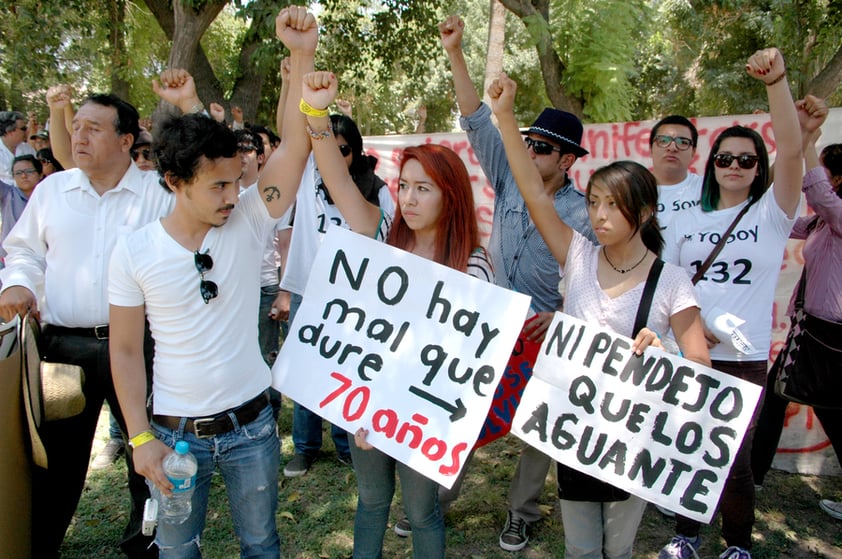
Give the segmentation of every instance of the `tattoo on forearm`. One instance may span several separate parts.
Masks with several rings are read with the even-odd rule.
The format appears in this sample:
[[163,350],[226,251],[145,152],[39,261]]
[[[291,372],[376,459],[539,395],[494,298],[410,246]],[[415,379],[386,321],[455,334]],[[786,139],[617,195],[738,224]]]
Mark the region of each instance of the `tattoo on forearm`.
[[266,202],[271,202],[276,199],[279,199],[281,195],[279,188],[275,186],[269,186],[263,189]]

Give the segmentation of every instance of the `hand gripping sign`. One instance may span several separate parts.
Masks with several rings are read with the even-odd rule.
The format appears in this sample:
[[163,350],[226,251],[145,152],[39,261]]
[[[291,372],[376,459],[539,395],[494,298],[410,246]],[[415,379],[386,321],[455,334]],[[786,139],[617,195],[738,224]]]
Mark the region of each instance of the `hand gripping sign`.
[[512,432],[559,462],[690,518],[709,523],[714,513],[725,482],[760,395],[761,387],[651,347],[640,357],[632,355],[630,339],[559,312],[549,328],[513,422]]
[[326,419],[352,432],[363,426],[369,430],[368,443],[446,487],[451,487],[476,441],[528,310],[529,298],[335,226],[329,229],[314,262],[303,300],[273,369],[273,387]]

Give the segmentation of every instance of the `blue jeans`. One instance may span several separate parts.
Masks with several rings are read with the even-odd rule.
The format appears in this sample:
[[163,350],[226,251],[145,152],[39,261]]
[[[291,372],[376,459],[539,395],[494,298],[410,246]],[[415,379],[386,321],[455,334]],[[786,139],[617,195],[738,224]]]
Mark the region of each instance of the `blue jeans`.
[[[293,411],[293,421],[292,436],[296,454],[303,454],[313,458],[322,447],[322,418],[308,409],[294,402]],[[337,452],[340,457],[346,457],[350,455],[347,433],[344,429],[331,424],[331,435]],[[299,294],[291,293],[289,322],[291,326],[303,298]]]
[[391,504],[395,489],[395,472],[399,476],[402,490],[403,507],[412,528],[413,557],[417,559],[443,559],[445,555],[445,533],[444,522],[438,500],[439,485],[411,468],[376,449],[363,450],[356,447],[349,433],[348,438],[356,476],[359,494],[354,527],[353,559],[381,559],[382,547]]
[[165,428],[153,422],[152,427],[157,437],[172,448],[178,440],[186,440],[198,463],[195,489],[192,498],[192,513],[184,523],[178,525],[162,523],[158,526],[156,539],[161,559],[201,559],[199,543],[204,528],[211,480],[215,467],[219,468],[225,483],[235,531],[240,541],[240,553],[242,558],[280,558],[280,542],[275,522],[278,494],[278,482],[280,462],[280,446],[271,406],[267,405],[253,422],[239,426],[234,415],[230,414],[236,428],[228,433],[202,439],[189,432]]
[[[279,339],[280,323],[269,316],[272,305],[280,290],[277,284],[261,286],[258,321],[258,338],[261,354],[267,365],[271,368],[276,360],[280,347]],[[276,389],[269,387],[270,401],[276,421],[280,412],[281,404],[281,394]]]

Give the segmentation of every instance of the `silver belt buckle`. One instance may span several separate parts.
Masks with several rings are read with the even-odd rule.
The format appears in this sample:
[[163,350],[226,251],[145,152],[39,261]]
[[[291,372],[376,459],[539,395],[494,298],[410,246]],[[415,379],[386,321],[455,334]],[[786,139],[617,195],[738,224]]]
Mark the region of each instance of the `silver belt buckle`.
[[200,418],[193,420],[193,427],[194,433],[197,438],[209,438],[213,436],[212,434],[203,434],[201,431],[201,425],[214,423],[215,419],[213,418]]
[[107,340],[109,337],[109,325],[105,324],[106,325],[98,325],[93,328],[94,333],[97,340]]

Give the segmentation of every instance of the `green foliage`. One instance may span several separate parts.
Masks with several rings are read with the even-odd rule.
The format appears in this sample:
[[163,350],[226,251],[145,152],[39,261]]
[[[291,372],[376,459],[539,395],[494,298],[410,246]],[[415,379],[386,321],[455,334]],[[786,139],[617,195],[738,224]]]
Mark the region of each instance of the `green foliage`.
[[[515,114],[526,124],[549,102],[535,47],[536,31],[548,32],[564,67],[562,85],[566,94],[583,101],[585,120],[597,122],[651,118],[674,112],[697,116],[747,112],[766,108],[765,92],[743,72],[745,59],[755,50],[774,45],[780,47],[787,60],[788,78],[798,97],[809,91],[810,84],[837,51],[842,24],[842,0],[549,0],[549,23],[539,17],[523,22],[507,10],[503,67],[520,85]],[[427,131],[454,130],[457,111],[447,59],[439,43],[437,24],[449,14],[460,13],[466,21],[464,49],[473,83],[482,94],[490,2],[466,0],[322,0],[314,4],[322,32],[316,67],[337,72],[341,85],[340,95],[353,102],[355,118],[366,134],[414,131],[416,106],[427,106]],[[63,0],[0,0],[0,107],[35,111],[42,122],[48,114],[43,94],[52,83],[73,83],[78,97],[91,92],[109,90],[115,77],[129,83],[129,100],[148,116],[158,102],[148,84],[167,64],[170,44],[142,0]],[[274,15],[291,0],[232,0],[200,40],[226,100],[259,99],[256,121],[273,123],[280,85],[278,65],[284,51],[274,34]],[[125,3],[124,39],[127,53],[120,59],[112,59],[112,10]],[[829,100],[832,106],[842,103],[839,88]],[[190,0],[196,6],[207,0]]]
[[158,102],[158,97],[151,91],[151,80],[162,72],[166,67],[170,45],[164,33],[147,7],[141,3],[129,3],[127,7],[127,26],[128,30],[126,43],[127,59],[123,74],[130,86],[130,100],[136,107],[142,117],[151,115]]
[[556,43],[566,67],[564,85],[567,92],[581,97],[585,101],[584,114],[586,120],[597,122],[627,121],[632,117],[631,104],[634,93],[629,80],[635,70],[634,46],[640,34],[639,30],[645,19],[645,4],[640,1],[606,0],[562,0],[553,5],[553,9],[561,12],[557,16],[565,21]]
[[[442,60],[438,40],[437,24],[444,16],[441,1],[413,2],[402,0],[364,0],[354,3],[338,0],[323,0],[319,17],[321,33],[317,66],[335,72],[340,80],[340,96],[352,102],[355,118],[364,134],[377,134],[410,131],[414,130],[413,109],[422,102],[427,102],[427,93],[440,94],[444,90],[430,84],[429,76],[432,61]],[[440,124],[441,112],[437,106],[427,117],[431,125]]]

